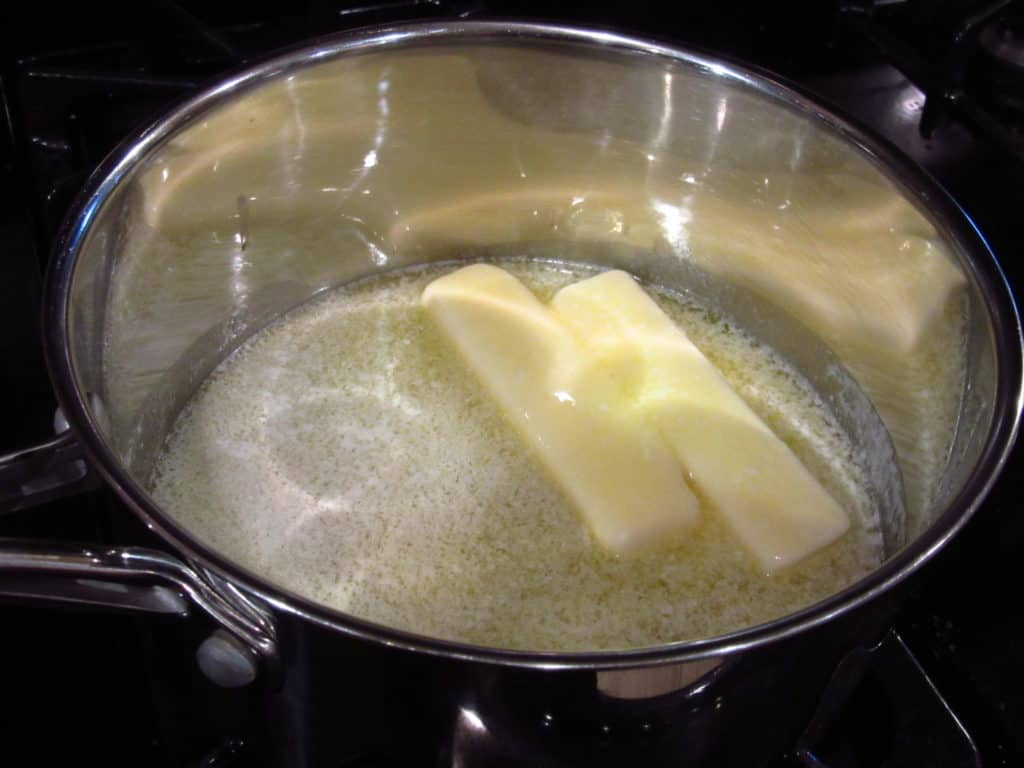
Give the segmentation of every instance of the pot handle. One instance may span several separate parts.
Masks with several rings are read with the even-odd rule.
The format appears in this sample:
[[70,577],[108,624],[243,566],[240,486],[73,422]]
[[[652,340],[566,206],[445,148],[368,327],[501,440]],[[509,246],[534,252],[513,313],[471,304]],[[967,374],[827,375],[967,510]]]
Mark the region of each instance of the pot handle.
[[64,604],[111,608],[153,614],[188,616],[195,605],[233,638],[235,647],[273,677],[277,676],[277,645],[273,622],[251,599],[226,582],[215,588],[197,571],[176,558],[158,550],[130,547],[95,546],[8,538],[0,538],[0,596],[56,601]]
[[98,477],[85,460],[81,447],[71,431],[64,424],[64,429],[55,437],[25,449],[6,454],[0,455],[0,514],[12,512],[96,487],[99,483]]
[[[109,608],[152,614],[188,616],[195,605],[221,628],[200,647],[197,659],[207,676],[222,685],[244,684],[246,676],[240,667],[263,668],[273,680],[279,673],[274,625],[265,611],[237,587],[211,572],[201,572],[167,553],[152,549],[0,538],[0,597],[53,601],[61,604]],[[0,513],[12,512],[99,486],[99,478],[84,459],[84,452],[58,408],[54,421],[58,436],[25,449],[0,456]]]

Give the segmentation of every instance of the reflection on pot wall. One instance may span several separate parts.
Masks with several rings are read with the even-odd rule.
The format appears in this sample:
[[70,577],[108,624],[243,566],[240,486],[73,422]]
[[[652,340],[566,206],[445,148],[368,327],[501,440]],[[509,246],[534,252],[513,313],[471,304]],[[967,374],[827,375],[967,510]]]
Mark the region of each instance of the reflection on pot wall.
[[324,289],[373,272],[517,242],[581,241],[611,245],[594,258],[658,280],[665,260],[688,259],[710,273],[754,291],[795,315],[829,343],[871,397],[894,438],[904,476],[910,533],[920,530],[933,488],[941,475],[958,411],[962,348],[967,284],[931,225],[865,157],[809,118],[738,82],[682,62],[621,55],[599,60],[582,48],[482,47],[435,45],[392,54],[369,53],[315,66],[262,85],[184,128],[141,166],[123,192],[132,202],[104,210],[79,275],[102,250],[101,236],[118,209],[127,209],[109,295],[104,371],[116,447],[143,471],[171,418],[212,365],[264,321]]

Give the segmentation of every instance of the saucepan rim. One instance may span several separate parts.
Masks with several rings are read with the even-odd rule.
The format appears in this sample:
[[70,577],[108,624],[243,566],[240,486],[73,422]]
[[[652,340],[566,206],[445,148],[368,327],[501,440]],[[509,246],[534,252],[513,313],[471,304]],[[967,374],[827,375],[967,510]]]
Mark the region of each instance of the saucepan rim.
[[[765,645],[826,623],[879,597],[920,568],[955,536],[980,506],[1006,462],[1018,431],[1022,393],[1022,337],[1019,317],[1010,288],[990,248],[967,214],[922,170],[892,146],[792,85],[769,73],[674,46],[600,30],[550,24],[511,22],[439,21],[353,31],[321,39],[239,71],[181,105],[119,146],[95,171],[74,204],[57,239],[48,277],[44,312],[46,357],[59,404],[94,465],[126,504],[151,528],[188,560],[238,585],[269,605],[347,635],[401,649],[460,659],[523,667],[559,669],[605,669],[644,666],[722,655]],[[618,49],[684,64],[714,77],[741,84],[809,116],[856,147],[928,215],[956,250],[964,268],[984,299],[998,365],[993,420],[977,463],[961,490],[929,528],[869,575],[816,604],[766,623],[710,638],[621,651],[573,652],[534,652],[485,647],[427,637],[362,620],[295,594],[236,564],[181,527],[150,498],[106,442],[79,386],[69,343],[69,306],[78,258],[100,210],[123,179],[165,139],[212,108],[228,102],[245,90],[312,65],[348,54],[434,41],[463,44],[527,41]]]

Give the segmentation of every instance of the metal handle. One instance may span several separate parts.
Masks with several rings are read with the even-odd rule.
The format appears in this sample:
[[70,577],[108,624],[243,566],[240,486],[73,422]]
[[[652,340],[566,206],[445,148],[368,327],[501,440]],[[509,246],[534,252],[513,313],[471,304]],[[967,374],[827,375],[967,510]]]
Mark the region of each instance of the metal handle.
[[[196,570],[171,555],[155,550],[131,547],[92,546],[22,539],[0,538],[0,596],[118,609],[153,614],[187,616],[195,604],[230,636],[220,641],[230,647],[265,669],[272,679],[279,674],[274,626],[267,614],[247,594],[210,571]],[[0,513],[14,511],[88,489],[99,481],[86,462],[80,446],[58,408],[55,420],[58,437],[23,450],[0,456]],[[220,684],[237,684],[238,675],[226,677]],[[211,677],[217,679],[219,669]]]
[[232,585],[230,590],[215,588],[196,571],[174,557],[156,550],[130,547],[88,546],[20,539],[0,538],[0,595],[161,614],[187,616],[194,604],[252,652],[272,676],[277,675],[277,648],[273,622],[255,603]]
[[85,461],[82,450],[72,432],[66,430],[54,438],[22,450],[0,456],[0,514],[15,511],[86,490],[99,484],[98,478]]

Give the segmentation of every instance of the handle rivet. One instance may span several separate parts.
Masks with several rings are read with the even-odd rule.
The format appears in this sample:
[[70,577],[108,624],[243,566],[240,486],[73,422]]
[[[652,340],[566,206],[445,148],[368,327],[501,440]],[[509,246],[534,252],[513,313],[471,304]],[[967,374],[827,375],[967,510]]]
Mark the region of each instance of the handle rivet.
[[197,662],[205,677],[216,685],[226,688],[237,688],[246,686],[254,682],[257,676],[257,662],[255,653],[227,631],[221,629],[215,631],[201,643],[196,653]]

